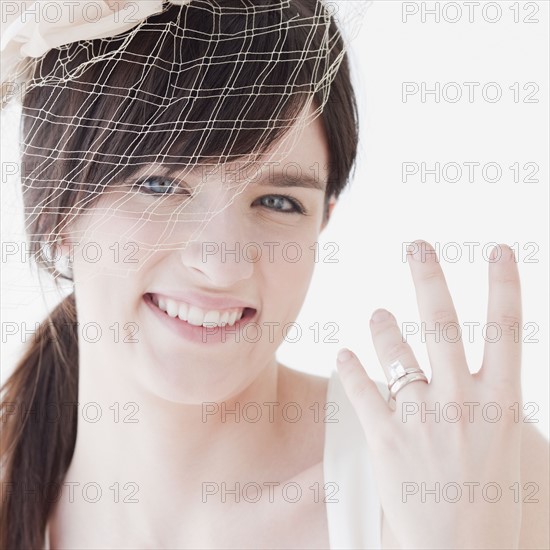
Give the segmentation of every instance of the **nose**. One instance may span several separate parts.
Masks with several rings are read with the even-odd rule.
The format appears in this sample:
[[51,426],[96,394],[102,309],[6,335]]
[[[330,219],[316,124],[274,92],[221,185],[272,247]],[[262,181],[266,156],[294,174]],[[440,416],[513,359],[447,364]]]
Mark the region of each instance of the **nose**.
[[247,241],[242,214],[234,204],[226,207],[205,221],[202,227],[194,233],[199,235],[196,240],[189,243],[181,253],[181,259],[185,267],[191,271],[196,279],[198,284],[203,283],[219,287],[231,287],[244,280],[251,278],[257,258],[256,252],[257,248]]

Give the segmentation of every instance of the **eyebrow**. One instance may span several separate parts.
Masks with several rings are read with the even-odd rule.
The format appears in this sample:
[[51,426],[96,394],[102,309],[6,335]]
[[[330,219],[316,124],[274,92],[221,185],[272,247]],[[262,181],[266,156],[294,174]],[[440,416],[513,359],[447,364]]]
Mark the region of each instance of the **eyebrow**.
[[280,173],[275,173],[252,183],[252,185],[272,186],[281,187],[300,187],[325,191],[325,182],[321,181],[317,178],[307,175],[303,175],[299,177],[290,177]]
[[[295,177],[279,172],[271,174],[268,174],[257,181],[251,181],[249,185],[268,186],[272,186],[284,188],[295,187],[300,187],[310,189],[318,190],[326,192],[327,182],[307,174]],[[161,165],[151,172],[154,174],[160,173],[167,176],[175,171],[169,169],[165,165]],[[198,166],[190,171],[191,175],[196,170],[200,170],[202,166]]]

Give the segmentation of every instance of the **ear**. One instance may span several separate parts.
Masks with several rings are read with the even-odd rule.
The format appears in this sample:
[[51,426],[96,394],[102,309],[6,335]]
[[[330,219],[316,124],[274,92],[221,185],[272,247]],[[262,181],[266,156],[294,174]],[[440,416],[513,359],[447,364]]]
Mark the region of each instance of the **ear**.
[[55,239],[55,245],[58,250],[58,254],[66,261],[72,261],[74,253],[75,242],[71,234],[66,231],[68,230],[64,230],[59,233]]
[[320,231],[323,231],[327,225],[329,221],[332,214],[332,212],[337,202],[337,199],[333,196],[329,199],[328,210],[326,216],[323,221],[321,227]]
[[72,259],[72,255],[74,254],[74,250],[71,245],[67,243],[67,240],[62,238],[58,241],[60,248],[61,253],[65,261],[71,261]]

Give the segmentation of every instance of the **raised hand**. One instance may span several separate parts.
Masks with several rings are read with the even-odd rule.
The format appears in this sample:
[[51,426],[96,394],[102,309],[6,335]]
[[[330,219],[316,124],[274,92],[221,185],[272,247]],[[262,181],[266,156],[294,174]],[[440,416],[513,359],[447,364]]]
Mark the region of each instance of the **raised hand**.
[[[518,548],[522,513],[520,462],[522,423],[516,416],[521,409],[521,297],[519,275],[512,249],[504,245],[496,248],[489,269],[488,323],[494,323],[501,328],[499,337],[485,343],[483,362],[479,372],[471,374],[466,361],[463,344],[459,336],[457,315],[441,268],[432,247],[420,240],[412,248],[415,254],[407,254],[415,286],[421,320],[426,328],[428,352],[433,376],[430,382],[419,380],[404,385],[396,394],[394,411],[381,395],[374,381],[370,379],[355,354],[348,351],[349,359],[338,360],[338,368],[342,382],[362,424],[370,451],[385,520],[399,545],[406,549],[451,548]],[[398,360],[404,368],[421,368],[411,348],[403,339],[395,317],[385,310],[376,310],[370,322],[373,343],[387,378],[392,378],[388,367]]]

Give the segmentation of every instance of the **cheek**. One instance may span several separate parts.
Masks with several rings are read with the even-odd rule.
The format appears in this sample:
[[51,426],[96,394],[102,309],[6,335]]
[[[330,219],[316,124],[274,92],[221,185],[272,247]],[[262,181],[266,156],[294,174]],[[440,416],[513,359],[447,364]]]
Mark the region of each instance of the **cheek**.
[[171,237],[174,224],[169,222],[166,216],[162,220],[154,219],[147,219],[143,212],[116,210],[107,210],[104,215],[100,215],[100,209],[96,209],[92,216],[86,220],[86,229],[72,233],[69,243],[76,281],[81,282],[88,281],[92,278],[102,280],[108,278],[112,281],[136,278],[150,260],[157,257],[165,244],[167,249],[174,249],[177,245],[176,240]]
[[[132,282],[147,279],[147,273],[165,257],[183,250],[191,237],[201,241],[201,225],[195,213],[194,219],[187,219],[189,215],[171,207],[156,208],[153,213],[140,198],[131,198],[115,209],[107,197],[93,209],[85,219],[86,228],[73,236],[71,251],[76,282],[98,285],[112,285],[113,289],[123,289],[128,295],[128,290],[135,286]],[[299,296],[307,289],[315,264],[319,256],[318,229],[322,213],[319,207],[319,216],[304,217],[289,215],[262,217],[255,214],[243,223],[239,231],[241,243],[239,261],[260,262],[265,279],[273,282],[275,289],[284,290],[288,295]],[[221,231],[214,236],[226,235],[230,241],[231,231]]]
[[261,261],[261,269],[262,277],[266,284],[262,292],[268,310],[272,316],[277,318],[269,319],[275,321],[283,320],[287,322],[294,321],[301,308],[309,287],[316,263],[318,245],[312,237],[311,239],[292,240],[280,241],[270,249],[271,255],[265,251]]

